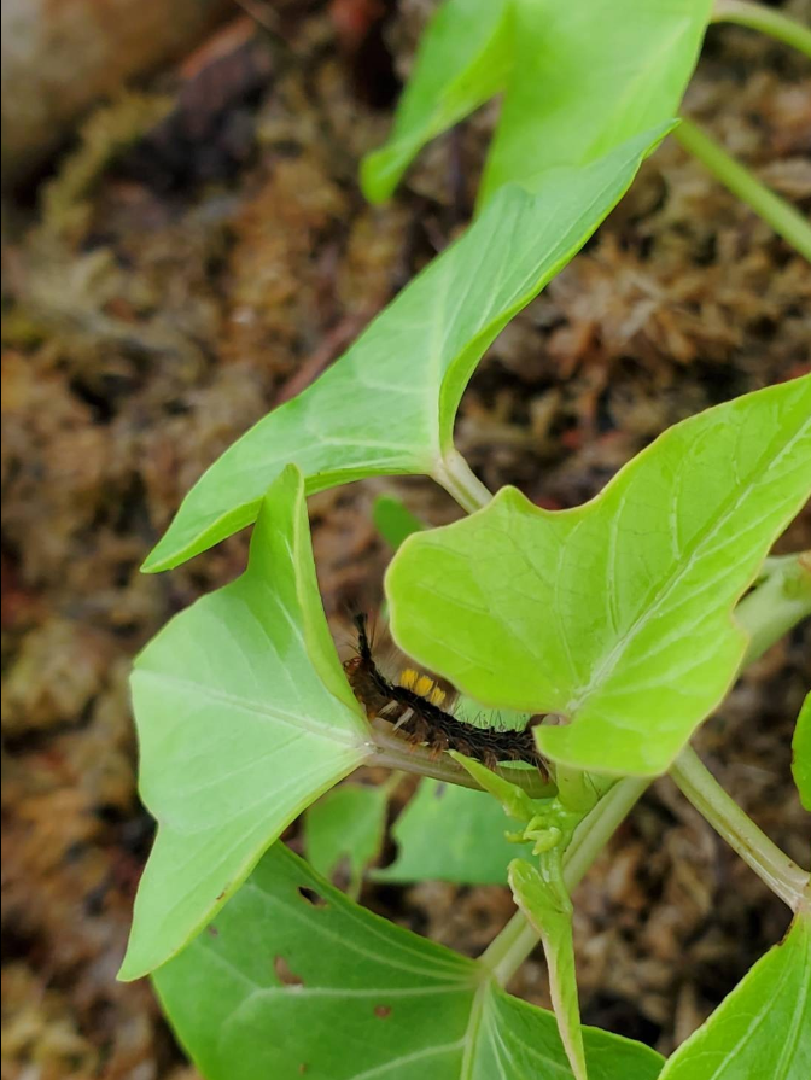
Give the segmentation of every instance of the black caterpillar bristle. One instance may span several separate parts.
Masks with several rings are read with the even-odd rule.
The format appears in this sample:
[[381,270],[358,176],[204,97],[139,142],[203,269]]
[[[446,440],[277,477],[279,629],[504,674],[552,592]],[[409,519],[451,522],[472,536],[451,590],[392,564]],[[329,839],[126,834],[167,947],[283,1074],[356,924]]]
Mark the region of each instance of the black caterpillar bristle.
[[[428,676],[417,680],[407,679],[407,685],[391,683],[379,670],[374,660],[365,615],[357,613],[353,618],[358,634],[357,655],[344,665],[351,688],[371,719],[381,717],[391,723],[415,745],[426,744],[437,753],[451,748],[492,768],[500,761],[509,760],[530,763],[546,775],[545,762],[535,745],[531,726],[521,730],[504,730],[491,727],[482,728],[458,719],[441,707],[434,699],[442,695],[434,692],[435,684]],[[421,682],[426,683],[426,693],[420,693],[411,687]]]

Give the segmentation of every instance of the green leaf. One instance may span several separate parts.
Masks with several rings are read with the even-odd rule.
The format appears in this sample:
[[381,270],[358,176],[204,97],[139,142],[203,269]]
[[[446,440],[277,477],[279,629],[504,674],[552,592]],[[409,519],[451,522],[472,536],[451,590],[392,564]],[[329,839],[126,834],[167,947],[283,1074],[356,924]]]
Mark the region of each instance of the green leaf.
[[329,879],[342,861],[347,860],[349,864],[349,881],[348,894],[356,899],[360,892],[364,870],[380,853],[384,839],[386,810],[389,791],[387,785],[368,785],[345,783],[329,791],[307,809],[304,820],[304,843],[306,857],[317,872]]
[[432,473],[441,479],[447,472],[446,457],[452,453],[453,422],[463,390],[481,356],[500,331],[570,259],[624,193],[645,154],[664,132],[662,127],[627,143],[584,169],[554,171],[547,176],[534,197],[517,187],[506,188],[467,233],[426,268],[371,324],[347,353],[308,389],[261,420],[212,465],[187,496],[168,531],[144,564],[145,571],[167,570],[255,520],[267,487],[288,461],[295,461],[304,474],[308,493],[367,476],[388,473]]
[[[362,1077],[391,1077],[400,1080],[532,1080],[549,1075],[564,1079],[570,1075],[553,1015],[512,998],[492,984],[483,966],[416,936],[355,905],[279,844],[268,852],[252,876],[218,916],[211,928],[156,974],[155,985],[178,1036],[206,1080],[264,1080],[303,1075],[311,1080],[349,1080]],[[591,1080],[654,1080],[663,1058],[647,1048],[601,1031],[583,1030]]]
[[801,801],[806,810],[811,811],[811,692],[805,698],[798,718],[792,743],[792,769],[795,783],[798,789]]
[[615,146],[674,115],[695,66],[712,0],[681,0],[641,7],[637,0],[579,0],[575,5],[549,0],[450,0],[441,6],[422,36],[414,68],[398,106],[394,126],[386,145],[365,159],[362,168],[363,191],[372,202],[387,199],[420,147],[503,89],[507,88],[497,131],[486,163],[481,202],[507,181],[533,184],[548,169],[585,164]]
[[570,812],[579,813],[584,815],[590,811],[608,789],[605,778],[561,765],[558,765],[555,771],[555,780],[558,788],[560,805]]
[[797,916],[787,937],[757,962],[738,985],[695,1033],[683,1043],[669,1059],[661,1075],[661,1080],[751,1080],[762,1077],[771,1080],[805,1080],[811,1073],[811,927],[806,912]]
[[765,560],[763,574],[758,579],[758,584],[738,604],[735,613],[736,622],[748,633],[749,641],[743,665],[751,664],[798,623],[811,615],[811,553],[807,552],[789,556],[778,556]]
[[[557,1029],[552,1032],[553,1014],[538,1009],[499,990],[490,987],[481,999],[481,1010],[475,1045],[475,1065],[470,1072],[457,1074],[462,1080],[509,1080],[567,1080],[572,1076]],[[642,1044],[613,1035],[598,1029],[584,1027],[582,1031],[590,1080],[653,1080],[659,1076],[663,1060],[657,1052]]]
[[376,528],[387,543],[396,550],[409,535],[422,530],[426,527],[415,515],[410,512],[400,500],[389,496],[380,496],[375,501],[373,507],[373,520]]
[[[448,754],[461,765],[482,788],[500,802],[502,810],[517,821],[527,824],[535,815],[538,804],[537,799],[531,799],[524,789],[513,782],[515,771],[506,762],[502,762],[501,768],[507,775],[502,775],[470,757],[452,749]],[[545,800],[557,794],[557,788],[551,782],[542,789],[543,793],[537,797]]]
[[546,866],[546,878],[526,860],[516,858],[509,866],[509,884],[516,902],[541,937],[548,967],[552,1000],[561,1036],[574,1076],[579,1080],[587,1080],[587,1074],[578,1001],[572,929],[572,903],[561,878],[559,858],[552,865],[554,872],[549,873],[550,865]]
[[385,146],[366,157],[361,167],[361,181],[365,197],[373,202],[383,201],[390,196],[407,166],[423,145],[485,102],[506,84],[513,58],[512,25],[512,3],[508,0],[449,0],[440,7],[422,35],[413,71],[398,105],[392,132]]
[[393,825],[392,834],[398,845],[397,859],[390,867],[372,872],[371,877],[376,880],[403,882],[437,880],[471,884],[506,884],[508,863],[519,853],[531,851],[532,844],[517,845],[505,838],[505,830],[511,825],[500,805],[488,794],[423,778],[414,796]]
[[[451,749],[448,754],[455,760],[478,782],[483,789],[500,802],[504,813],[522,823],[528,823],[534,815],[535,803],[524,790],[505,777],[481,763]],[[550,784],[550,794],[554,794],[556,789]]]
[[665,4],[640,4],[638,0],[580,0],[576,3],[561,3],[557,0],[517,0],[515,5],[514,64],[498,124],[485,167],[480,198],[483,203],[505,182],[530,183],[549,168],[581,165],[602,156],[607,150],[676,114],[683,93],[696,63],[713,0],[670,0]]
[[264,502],[252,541],[248,569],[237,581],[200,600],[172,620],[138,657],[131,682],[141,757],[141,796],[158,822],[158,834],[139,888],[130,943],[119,977],[133,980],[164,962],[202,928],[251,871],[261,854],[300,811],[364,760],[368,752],[368,728],[341,670],[318,598],[301,477],[292,466],[279,475]]
[[537,508],[514,489],[504,488],[488,506],[465,520],[409,538],[393,558],[386,579],[393,637],[408,654],[487,705],[563,714],[571,723],[534,728],[540,751],[557,762],[600,773],[654,775],[666,770],[694,729],[725,695],[744,653],[747,637],[731,620],[734,604],[755,576],[768,548],[811,494],[811,375],[712,408],[671,428],[621,470],[595,499],[579,508],[554,513]]

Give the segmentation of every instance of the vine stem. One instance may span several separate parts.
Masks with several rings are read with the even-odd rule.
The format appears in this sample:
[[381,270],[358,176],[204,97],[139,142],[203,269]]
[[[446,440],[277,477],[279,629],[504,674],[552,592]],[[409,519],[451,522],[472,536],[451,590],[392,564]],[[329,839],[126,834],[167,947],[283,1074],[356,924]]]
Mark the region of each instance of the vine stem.
[[471,513],[486,506],[492,500],[492,495],[483,483],[477,478],[464,458],[455,448],[451,447],[442,456],[435,465],[432,476],[466,512]]
[[[685,747],[668,773],[687,799],[730,846],[792,911],[798,911],[811,876],[799,867],[772,842],[725,791],[690,747]],[[564,857],[563,876],[568,892],[572,892],[613,833],[650,784],[653,778],[628,777],[616,783],[578,827]],[[488,975],[504,986],[538,943],[539,935],[519,910],[480,958]]]
[[[578,826],[570,844],[563,856],[563,879],[568,891],[572,892],[611,836],[651,782],[652,778],[627,777],[616,782]],[[479,958],[488,975],[504,986],[537,944],[539,935],[519,910]]]
[[811,227],[794,208],[756,179],[754,175],[731,156],[717,143],[692,121],[685,119],[674,129],[673,134],[685,148],[701,161],[716,178],[757,213],[781,236],[811,262]]
[[[482,787],[469,773],[455,762],[440,758],[427,748],[410,746],[400,737],[392,734],[388,723],[375,721],[372,726],[371,746],[374,754],[366,763],[380,765],[480,791]],[[539,772],[532,770],[509,770],[509,781],[535,799],[549,797],[555,790],[553,785],[543,780]]]
[[718,783],[690,747],[685,747],[670,770],[670,776],[688,800],[748,865],[793,912],[797,910],[809,881],[809,873],[801,869],[768,838]]
[[710,21],[735,23],[762,32],[795,48],[811,58],[811,31],[800,23],[773,9],[749,0],[716,0]]

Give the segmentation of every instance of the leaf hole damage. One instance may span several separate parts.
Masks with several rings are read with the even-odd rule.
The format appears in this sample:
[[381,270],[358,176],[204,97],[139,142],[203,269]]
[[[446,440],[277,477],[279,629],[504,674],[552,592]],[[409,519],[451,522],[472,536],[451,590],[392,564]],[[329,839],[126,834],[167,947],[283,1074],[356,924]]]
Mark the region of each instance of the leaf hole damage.
[[292,971],[286,959],[280,955],[276,955],[273,962],[274,972],[279,982],[282,986],[299,987],[304,985],[304,980]]
[[314,907],[318,907],[323,908],[329,906],[324,899],[318,892],[307,886],[298,886],[297,890],[298,894],[303,901]]

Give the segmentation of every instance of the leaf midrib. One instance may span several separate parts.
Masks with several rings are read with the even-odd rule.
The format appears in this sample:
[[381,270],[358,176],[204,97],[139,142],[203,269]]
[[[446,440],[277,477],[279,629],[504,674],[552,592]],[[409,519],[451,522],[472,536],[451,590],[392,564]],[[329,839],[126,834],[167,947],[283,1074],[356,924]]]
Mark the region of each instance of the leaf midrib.
[[[771,459],[763,470],[761,465],[770,452],[766,449],[758,461],[758,466],[750,471],[744,489],[739,483],[738,492],[728,497],[722,510],[709,525],[700,530],[684,550],[679,568],[660,585],[654,589],[642,606],[641,612],[600,663],[587,683],[574,692],[567,703],[565,711],[572,719],[588,699],[599,693],[612,676],[618,664],[633,642],[659,613],[673,592],[701,558],[706,543],[721,531],[734,516],[743,502],[752,495],[753,490],[764,485],[770,472],[811,427],[811,423],[801,426],[793,437],[785,443],[779,456]],[[738,633],[743,641],[743,632],[730,621],[730,633]]]
[[[360,749],[371,745],[371,740],[361,738],[361,732],[352,733],[328,724],[320,723],[312,718],[285,711],[196,682],[163,672],[158,672],[145,669],[136,669],[132,679],[140,678],[185,690],[194,695],[240,709],[253,715],[275,721],[306,734],[326,741]],[[350,711],[335,699],[341,710],[351,716]]]

